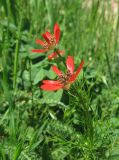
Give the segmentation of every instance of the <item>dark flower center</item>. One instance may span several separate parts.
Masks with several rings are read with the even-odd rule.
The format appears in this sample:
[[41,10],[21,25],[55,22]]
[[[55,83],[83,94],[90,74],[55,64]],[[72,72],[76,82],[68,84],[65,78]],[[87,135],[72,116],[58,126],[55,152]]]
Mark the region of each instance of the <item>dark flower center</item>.
[[67,85],[69,82],[69,80],[71,76],[70,70],[69,72],[68,70],[66,74],[62,74],[59,79],[59,80],[61,83],[62,84]]
[[56,40],[53,34],[52,37],[49,38],[50,44],[48,44],[45,40],[44,43],[44,47],[45,49],[49,49],[49,50],[54,48],[56,45]]

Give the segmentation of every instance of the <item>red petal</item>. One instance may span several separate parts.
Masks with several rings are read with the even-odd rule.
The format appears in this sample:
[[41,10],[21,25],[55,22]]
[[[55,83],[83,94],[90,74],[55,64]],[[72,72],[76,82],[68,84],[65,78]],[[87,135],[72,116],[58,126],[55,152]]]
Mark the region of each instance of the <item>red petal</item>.
[[40,44],[40,45],[44,46],[45,44],[42,40],[38,39],[36,39],[36,43]]
[[62,74],[62,73],[56,66],[52,66],[52,70],[59,76],[63,75]]
[[54,35],[56,40],[56,44],[58,44],[60,36],[60,29],[58,24],[56,23],[54,26]]
[[75,74],[72,75],[69,81],[71,82],[75,81],[82,68],[84,64],[84,60],[82,60]]
[[77,77],[81,70],[84,64],[84,60],[82,60],[75,74],[76,74],[76,78]]
[[[55,52],[51,53],[48,57],[49,60],[50,58],[50,60],[57,57],[59,55]],[[64,54],[64,51],[58,50],[59,54]]]
[[48,85],[44,84],[43,86],[42,84],[40,88],[44,90],[50,91],[54,91],[57,90],[62,89],[63,86],[61,85]]
[[52,38],[52,34],[50,32],[46,31],[45,35],[46,35],[48,39],[51,39]]
[[72,75],[74,71],[74,60],[72,56],[68,56],[67,60],[66,61],[67,68],[70,72]]
[[48,57],[49,60],[50,58],[50,60],[56,57],[57,57],[57,53],[55,52],[51,53]]
[[49,50],[47,49],[35,49],[31,51],[34,52],[38,52],[42,53],[43,52],[47,52]]
[[70,78],[69,82],[71,83],[75,81],[76,79],[76,75],[74,73]]
[[66,52],[59,50],[57,51],[61,54],[64,54]]
[[42,82],[46,85],[61,85],[60,82],[60,81],[47,80],[43,80]]
[[47,33],[43,34],[42,35],[48,44],[50,44],[50,41],[46,34]]

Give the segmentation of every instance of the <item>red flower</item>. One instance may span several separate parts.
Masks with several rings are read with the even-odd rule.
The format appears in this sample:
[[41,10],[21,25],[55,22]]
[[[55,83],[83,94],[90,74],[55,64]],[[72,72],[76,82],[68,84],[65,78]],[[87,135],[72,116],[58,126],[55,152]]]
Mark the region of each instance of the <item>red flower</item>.
[[[54,25],[54,34],[51,34],[51,33],[47,31],[43,34],[42,35],[45,40],[46,41],[39,40],[41,39],[36,39],[36,43],[40,44],[43,48],[41,49],[33,49],[32,52],[40,52],[38,53],[46,52],[55,48],[55,45],[56,47],[59,41],[60,35],[60,29],[57,23]],[[65,53],[59,50],[58,51],[56,52],[54,52],[47,57],[50,59],[57,57],[58,55],[57,52],[60,53],[58,54],[62,54]]]
[[67,72],[66,74],[62,73],[63,72],[59,70],[56,66],[52,66],[53,71],[58,75],[59,79],[54,81],[55,80],[43,80],[43,85],[41,85],[40,89],[41,87],[41,89],[50,91],[62,89],[68,90],[70,88],[70,84],[74,82],[76,79],[82,68],[84,64],[84,60],[83,59],[79,66],[77,70],[76,71],[75,73],[74,70],[74,60],[72,56],[68,56],[67,61],[66,59]]

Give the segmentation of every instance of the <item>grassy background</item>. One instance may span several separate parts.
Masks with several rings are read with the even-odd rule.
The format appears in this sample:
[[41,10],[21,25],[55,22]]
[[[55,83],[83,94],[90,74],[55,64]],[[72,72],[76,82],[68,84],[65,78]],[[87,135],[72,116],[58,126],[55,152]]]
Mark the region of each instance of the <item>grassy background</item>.
[[[51,160],[107,160],[105,159],[115,160],[119,160],[119,72],[119,18],[117,9],[119,6],[119,1],[86,0],[13,0],[1,0],[0,3],[0,160]],[[41,38],[41,34],[46,30],[53,32],[53,28],[56,21],[59,25],[61,30],[60,48],[65,51],[65,57],[68,55],[74,55],[75,63],[77,67],[83,57],[85,61],[85,67],[78,80],[71,88],[69,92],[62,91],[52,92],[41,91],[39,88],[41,81],[46,78],[52,79],[56,78],[55,74],[51,71],[51,65],[55,63],[47,60],[46,54],[37,54],[30,52],[34,48],[40,48],[35,43],[35,38]]]

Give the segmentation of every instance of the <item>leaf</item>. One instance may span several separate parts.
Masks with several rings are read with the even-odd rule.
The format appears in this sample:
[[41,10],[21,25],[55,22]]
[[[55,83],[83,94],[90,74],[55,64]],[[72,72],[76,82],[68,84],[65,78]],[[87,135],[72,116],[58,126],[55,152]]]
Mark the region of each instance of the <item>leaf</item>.
[[54,112],[51,110],[49,110],[49,113],[52,119],[57,120],[57,117],[56,117]]
[[107,81],[106,76],[102,76],[102,80],[104,84],[108,87],[108,85]]
[[46,70],[45,72],[48,78],[50,79],[54,79],[56,76],[56,75],[51,69],[48,71]]
[[40,69],[40,70],[36,75],[34,79],[34,80],[33,84],[37,84],[39,81],[43,80],[43,79],[45,76],[45,70],[44,69]]
[[26,69],[23,73],[23,79],[27,81],[29,81],[30,78],[29,73]]
[[48,103],[56,103],[60,101],[62,96],[63,90],[60,90],[55,92],[43,91],[43,97],[44,101],[46,101]]
[[22,151],[22,143],[19,143],[17,147],[12,160],[17,160],[19,157]]
[[118,146],[116,147],[112,147],[114,148],[110,151],[107,151],[107,154],[109,154],[108,159],[111,160],[119,160],[119,147]]
[[26,139],[27,137],[29,141],[32,137],[34,133],[34,129],[32,127],[28,127],[27,132]]
[[115,155],[113,155],[109,157],[109,160],[119,160],[119,154]]

